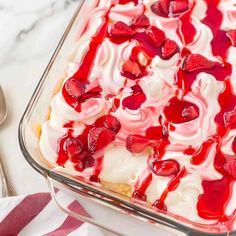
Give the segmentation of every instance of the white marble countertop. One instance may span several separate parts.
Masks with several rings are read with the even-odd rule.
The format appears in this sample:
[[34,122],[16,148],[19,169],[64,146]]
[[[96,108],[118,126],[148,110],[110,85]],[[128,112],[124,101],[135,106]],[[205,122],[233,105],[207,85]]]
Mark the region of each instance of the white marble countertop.
[[9,115],[5,124],[0,130],[0,154],[2,157],[4,166],[6,170],[8,179],[12,185],[14,190],[17,195],[30,193],[48,190],[46,181],[26,162],[21,152],[18,142],[18,125],[21,117],[32,94],[62,35],[73,13],[78,5],[78,0],[42,0],[38,1],[26,0],[0,0],[0,82],[7,98],[7,104]]

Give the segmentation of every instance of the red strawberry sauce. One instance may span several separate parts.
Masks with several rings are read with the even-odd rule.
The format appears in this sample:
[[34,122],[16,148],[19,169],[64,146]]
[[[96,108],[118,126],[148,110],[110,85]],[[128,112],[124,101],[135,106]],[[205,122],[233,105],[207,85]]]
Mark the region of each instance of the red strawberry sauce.
[[[225,216],[225,208],[232,194],[232,185],[235,178],[231,175],[236,163],[227,164],[227,160],[221,152],[219,143],[232,127],[236,128],[236,111],[232,112],[236,104],[236,97],[232,91],[232,85],[229,79],[232,73],[231,65],[226,62],[226,55],[231,42],[226,32],[220,29],[223,17],[221,12],[217,8],[218,0],[205,0],[208,7],[205,18],[201,21],[210,28],[214,36],[211,43],[214,56],[220,58],[219,62],[213,63],[204,58],[198,57],[189,57],[193,54],[185,48],[180,52],[180,59],[184,62],[175,75],[176,86],[185,94],[191,90],[191,86],[200,72],[205,72],[211,74],[219,81],[223,81],[225,89],[218,98],[221,110],[215,119],[217,126],[217,133],[196,150],[191,147],[185,150],[185,154],[190,156],[192,165],[199,165],[203,163],[212,145],[216,144],[217,150],[214,163],[215,169],[224,176],[219,180],[203,180],[202,184],[204,193],[199,196],[197,208],[199,214],[202,218],[216,220],[220,222],[226,222],[230,217]],[[132,81],[136,81],[137,85],[132,87],[133,93],[123,100],[121,106],[125,109],[136,110],[140,108],[147,98],[137,82],[146,75],[146,68],[157,54],[164,60],[179,52],[179,48],[167,50],[167,56],[163,56],[163,45],[165,45],[166,35],[159,29],[153,29],[145,15],[133,20],[130,25],[114,24],[110,33],[109,10],[104,17],[104,22],[91,40],[89,48],[82,61],[78,70],[72,77],[72,83],[64,86],[62,90],[63,95],[68,104],[78,111],[82,103],[93,97],[102,96],[100,86],[91,91],[87,91],[88,79],[95,60],[96,53],[104,39],[109,38],[114,44],[120,44],[126,41],[136,40],[137,44],[129,60],[123,68],[126,71],[121,71],[121,75]],[[184,167],[180,167],[174,160],[164,164],[162,158],[169,143],[168,136],[169,122],[179,124],[196,119],[199,115],[198,107],[178,97],[174,97],[169,102],[164,111],[167,121],[160,127],[150,127],[144,137],[129,137],[128,151],[142,151],[148,146],[153,148],[155,154],[150,161],[150,168],[139,181],[133,194],[133,198],[146,201],[145,193],[152,180],[152,173],[170,178],[170,182],[160,198],[153,204],[153,208],[168,211],[165,200],[169,193],[177,188],[182,178],[188,174]],[[102,160],[103,154],[99,151],[113,141],[120,127],[120,121],[111,119],[109,124],[104,123],[106,116],[96,121],[93,125],[87,126],[81,135],[74,138],[72,129],[68,127],[68,132],[59,142],[57,163],[63,166],[70,157],[78,164],[76,169],[81,171],[94,165],[95,169],[90,181],[99,181],[98,177],[102,166]],[[182,42],[185,46],[193,41],[196,33],[191,17],[192,11],[186,5],[179,17],[180,23],[178,30],[179,35],[183,35]],[[75,139],[84,146],[74,150],[78,153],[73,158],[67,153],[74,149],[73,144],[67,151],[66,143],[68,139]],[[156,15],[161,14],[168,18],[167,7],[157,3],[155,7]],[[89,132],[97,127],[103,130],[94,131],[92,152],[88,142]],[[147,65],[141,65],[138,59],[138,52],[143,52],[147,59]],[[138,5],[138,1],[120,0],[120,5],[132,2]],[[134,140],[143,140],[143,148],[137,145]],[[177,12],[182,6],[171,4]],[[226,114],[232,114],[229,118],[225,121]],[[106,141],[103,146],[100,136]],[[232,149],[236,150],[235,140]],[[228,165],[231,171],[226,171]],[[121,29],[129,33],[124,34]],[[116,104],[121,104],[116,99]],[[131,69],[135,67],[135,73]],[[150,142],[144,140],[151,140]]]

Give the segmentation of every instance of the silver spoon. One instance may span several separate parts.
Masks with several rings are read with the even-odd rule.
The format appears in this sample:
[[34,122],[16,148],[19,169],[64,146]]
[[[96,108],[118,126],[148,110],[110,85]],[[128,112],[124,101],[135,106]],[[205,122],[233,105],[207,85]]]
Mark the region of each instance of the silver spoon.
[[[0,196],[5,197],[9,196],[9,188],[8,188],[6,176],[4,171],[1,159],[1,156],[0,159],[0,186],[2,185],[1,189]],[[3,124],[6,119],[7,115],[7,111],[5,98],[1,86],[0,87],[0,127]]]

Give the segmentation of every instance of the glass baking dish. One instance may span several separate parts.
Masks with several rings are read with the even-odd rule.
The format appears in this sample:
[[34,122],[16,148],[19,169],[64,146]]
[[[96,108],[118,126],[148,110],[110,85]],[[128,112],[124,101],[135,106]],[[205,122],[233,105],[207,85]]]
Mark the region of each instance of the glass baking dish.
[[[68,174],[64,173],[58,168],[50,167],[43,162],[39,149],[38,143],[39,137],[39,126],[46,120],[50,105],[50,101],[58,86],[63,80],[63,75],[66,69],[68,60],[68,56],[72,50],[75,41],[83,31],[83,22],[86,21],[86,13],[91,10],[95,1],[88,1],[84,0],[79,2],[79,7],[75,13],[42,77],[28,105],[19,125],[19,140],[21,149],[26,159],[30,165],[47,179],[52,196],[61,209],[70,215],[80,220],[94,224],[117,234],[124,235],[166,235],[196,235],[236,235],[236,232],[227,232],[223,225],[213,229],[212,225],[206,225],[194,224],[183,219],[160,212],[154,212],[153,210],[138,203],[132,202],[129,198],[113,192],[98,185],[79,180]],[[73,212],[61,203],[57,198],[55,193],[58,189],[75,198],[81,205],[84,211],[78,212]]]

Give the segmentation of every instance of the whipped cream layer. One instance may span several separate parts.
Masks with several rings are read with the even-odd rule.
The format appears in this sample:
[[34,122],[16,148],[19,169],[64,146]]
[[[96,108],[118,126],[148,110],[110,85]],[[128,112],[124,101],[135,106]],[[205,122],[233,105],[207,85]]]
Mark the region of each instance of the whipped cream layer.
[[140,3],[135,0],[97,0],[87,6],[89,11],[83,26],[83,31],[73,47],[73,52],[69,55],[67,75],[60,90],[52,99],[50,119],[42,125],[42,132],[39,142],[40,149],[45,159],[55,166],[61,166],[63,170],[77,177],[100,183],[129,186],[133,201],[145,202],[156,211],[160,211],[195,223],[210,225],[214,231],[230,231],[235,229],[236,189],[236,65],[235,61],[236,45],[236,8],[234,0],[157,0],[145,0]]

